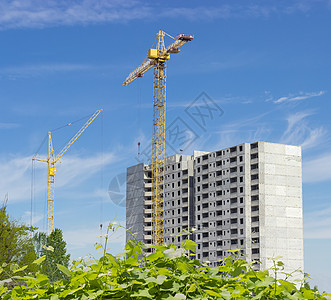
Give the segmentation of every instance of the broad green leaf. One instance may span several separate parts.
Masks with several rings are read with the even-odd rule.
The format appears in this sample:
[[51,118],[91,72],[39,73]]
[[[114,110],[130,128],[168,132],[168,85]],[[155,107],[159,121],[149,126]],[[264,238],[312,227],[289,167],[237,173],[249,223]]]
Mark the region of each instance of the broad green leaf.
[[71,277],[71,273],[70,272],[65,266],[58,264],[57,265],[58,269],[66,275],[66,276]]
[[218,293],[212,290],[206,289],[205,290],[205,291],[207,294],[212,296],[221,298],[222,297],[221,294]]
[[283,280],[279,280],[279,282],[281,285],[282,286],[289,292],[292,292],[295,288],[294,284],[290,282]]
[[195,292],[196,291],[196,287],[195,284],[192,283],[187,291],[188,293]]
[[153,253],[147,256],[147,260],[151,262],[155,261],[164,256],[163,255],[161,252],[155,252],[157,253]]
[[229,290],[222,290],[220,293],[223,298],[224,299],[229,300],[233,299],[232,298],[231,294]]
[[37,274],[37,283],[40,285],[44,285],[50,282],[49,281],[49,280],[47,276],[43,274]]
[[183,248],[187,250],[189,250],[193,252],[195,252],[195,249],[197,245],[194,241],[190,240],[184,240],[186,241],[182,243]]
[[12,263],[11,265],[10,263],[10,269],[12,272],[16,272],[14,271],[16,270],[20,267],[15,263]]
[[315,299],[314,293],[310,290],[304,290],[303,293],[304,298],[307,299]]
[[169,269],[163,268],[159,268],[158,271],[159,274],[162,275],[169,275],[167,276],[172,275],[172,273]]
[[168,278],[164,275],[158,275],[156,281],[159,285],[163,284],[163,282]]
[[32,262],[35,264],[39,265],[46,259],[46,255],[44,255],[34,261]]
[[235,277],[239,276],[242,272],[242,268],[240,267],[238,267],[234,269],[231,273],[232,276]]
[[13,271],[13,273],[16,273],[24,270],[29,266],[24,266],[20,268]]
[[54,248],[52,246],[48,246],[47,248],[46,246],[46,250],[53,252],[54,252]]
[[263,279],[264,280],[259,282],[255,285],[258,287],[266,287],[271,285],[275,283],[275,279],[272,277],[267,276]]
[[130,266],[131,267],[140,265],[139,264],[138,259],[134,257],[131,257],[126,260],[126,264]]
[[228,250],[226,250],[226,252],[233,253],[239,252],[240,250],[240,248],[236,248],[238,249]]
[[143,289],[145,290],[140,290],[132,295],[130,296],[133,297],[138,297],[139,300],[139,297],[145,297],[149,299],[152,299],[153,298],[150,294],[148,290],[149,289]]
[[177,269],[183,272],[184,273],[188,271],[189,269],[190,271],[190,265],[186,262],[182,262],[180,260],[177,264]]
[[186,296],[185,295],[181,293],[177,293],[174,297],[174,298],[179,299],[186,299]]

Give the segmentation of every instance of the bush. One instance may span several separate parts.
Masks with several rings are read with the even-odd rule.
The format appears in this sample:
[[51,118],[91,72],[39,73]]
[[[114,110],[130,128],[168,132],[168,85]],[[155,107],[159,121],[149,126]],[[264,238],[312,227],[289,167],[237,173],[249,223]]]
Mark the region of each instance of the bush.
[[[331,299],[331,294],[320,294],[304,287],[304,281],[298,289],[295,283],[270,276],[271,273],[280,272],[281,263],[275,262],[275,267],[268,271],[254,271],[251,264],[242,259],[238,259],[234,257],[236,251],[230,251],[229,255],[221,261],[221,266],[212,268],[196,260],[193,255],[186,254],[194,251],[196,245],[193,241],[187,240],[183,242],[181,248],[177,248],[173,245],[157,246],[154,252],[146,257],[143,253],[144,245],[130,240],[126,245],[123,253],[114,256],[106,252],[109,233],[117,229],[110,223],[105,240],[102,258],[98,260],[94,259],[89,259],[74,261],[70,269],[60,265],[57,266],[68,278],[51,283],[46,275],[40,274],[34,277],[24,276],[14,276],[13,279],[25,282],[27,286],[17,286],[12,290],[8,291],[5,287],[0,286],[1,299],[143,299],[238,299]],[[43,256],[34,263],[39,265],[45,257]],[[97,249],[103,248],[101,245],[97,245]]]

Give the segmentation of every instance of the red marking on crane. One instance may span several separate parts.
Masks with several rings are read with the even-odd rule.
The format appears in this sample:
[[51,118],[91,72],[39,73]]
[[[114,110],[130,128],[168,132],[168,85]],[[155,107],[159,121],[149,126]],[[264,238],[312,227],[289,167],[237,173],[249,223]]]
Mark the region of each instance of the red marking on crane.
[[178,40],[191,41],[195,38],[194,37],[193,35],[179,34],[177,37]]

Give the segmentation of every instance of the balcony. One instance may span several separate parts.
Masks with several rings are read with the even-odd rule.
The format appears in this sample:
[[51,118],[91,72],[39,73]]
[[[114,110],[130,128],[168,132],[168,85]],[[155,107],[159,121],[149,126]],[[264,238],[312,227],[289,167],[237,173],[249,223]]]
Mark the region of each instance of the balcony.
[[152,188],[152,183],[150,182],[146,183],[144,183],[144,187],[147,188]]
[[250,160],[251,164],[255,164],[258,163],[258,158],[255,158]]
[[236,188],[238,183],[236,182],[232,182],[234,183],[230,183],[230,188]]
[[144,214],[152,214],[152,209],[144,209]]
[[251,258],[253,259],[251,260],[259,261],[260,257],[259,254],[252,254]]
[[181,187],[184,188],[188,188],[188,183],[182,183]]

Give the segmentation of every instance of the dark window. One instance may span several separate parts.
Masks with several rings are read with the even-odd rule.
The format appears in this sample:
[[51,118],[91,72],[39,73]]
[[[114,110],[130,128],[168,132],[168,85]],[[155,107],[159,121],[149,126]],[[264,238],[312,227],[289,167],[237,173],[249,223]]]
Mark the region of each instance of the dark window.
[[253,143],[255,144],[251,144],[251,149],[259,148],[258,147],[258,143]]
[[251,170],[258,169],[258,164],[252,164],[251,166]]

